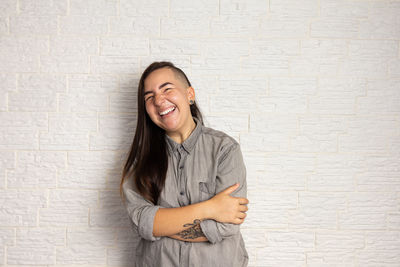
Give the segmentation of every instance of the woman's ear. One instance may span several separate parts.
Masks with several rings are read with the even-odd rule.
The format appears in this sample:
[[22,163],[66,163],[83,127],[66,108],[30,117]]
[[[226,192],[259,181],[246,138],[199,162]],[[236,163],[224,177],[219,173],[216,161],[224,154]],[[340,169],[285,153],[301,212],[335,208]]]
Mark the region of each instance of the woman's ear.
[[188,101],[191,100],[193,100],[194,102],[195,98],[195,92],[193,87],[191,86],[187,88],[188,92]]

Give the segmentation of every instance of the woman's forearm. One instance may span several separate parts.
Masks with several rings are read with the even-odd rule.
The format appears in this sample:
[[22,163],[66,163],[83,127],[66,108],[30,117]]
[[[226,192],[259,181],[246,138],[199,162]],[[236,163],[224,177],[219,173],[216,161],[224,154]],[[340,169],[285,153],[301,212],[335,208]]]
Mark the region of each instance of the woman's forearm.
[[[183,207],[171,208],[159,208],[155,215],[153,227],[153,236],[171,236],[179,234],[183,235],[187,234],[187,235],[191,234],[195,236],[200,234],[201,228],[199,232],[200,225],[199,225],[202,220],[209,219],[210,216],[209,211],[209,201],[205,201]],[[192,233],[184,232],[186,230],[190,231],[189,228],[195,229]]]
[[179,240],[189,242],[208,242],[208,240],[205,236],[201,236],[194,238],[188,238],[184,237],[186,238],[181,237],[178,233],[177,235],[173,235],[169,236],[168,237]]

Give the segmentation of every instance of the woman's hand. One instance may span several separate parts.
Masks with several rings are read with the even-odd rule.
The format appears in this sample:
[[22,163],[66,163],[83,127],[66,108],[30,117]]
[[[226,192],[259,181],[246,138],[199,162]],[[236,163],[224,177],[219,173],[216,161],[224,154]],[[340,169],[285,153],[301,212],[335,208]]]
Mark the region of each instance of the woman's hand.
[[239,183],[238,183],[227,188],[208,200],[209,206],[210,218],[222,223],[228,223],[239,224],[243,223],[246,216],[246,212],[248,209],[247,205],[249,202],[247,198],[235,197],[229,196],[239,187]]

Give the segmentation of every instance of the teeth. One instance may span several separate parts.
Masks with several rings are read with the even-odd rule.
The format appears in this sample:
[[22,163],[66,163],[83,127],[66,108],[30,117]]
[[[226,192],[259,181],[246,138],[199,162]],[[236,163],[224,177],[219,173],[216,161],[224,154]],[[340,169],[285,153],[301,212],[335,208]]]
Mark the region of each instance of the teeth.
[[161,115],[165,115],[170,112],[174,110],[175,108],[176,107],[171,107],[173,108],[170,108],[164,111],[159,113]]

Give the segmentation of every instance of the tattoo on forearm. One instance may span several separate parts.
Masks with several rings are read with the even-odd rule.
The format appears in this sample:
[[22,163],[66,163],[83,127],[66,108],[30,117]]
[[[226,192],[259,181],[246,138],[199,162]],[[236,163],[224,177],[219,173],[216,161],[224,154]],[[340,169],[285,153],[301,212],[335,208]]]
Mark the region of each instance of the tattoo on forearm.
[[197,219],[195,219],[192,225],[191,223],[183,225],[185,227],[192,226],[189,228],[184,230],[177,234],[179,236],[184,239],[194,239],[199,237],[203,237],[205,236],[201,229],[200,224],[201,221]]

